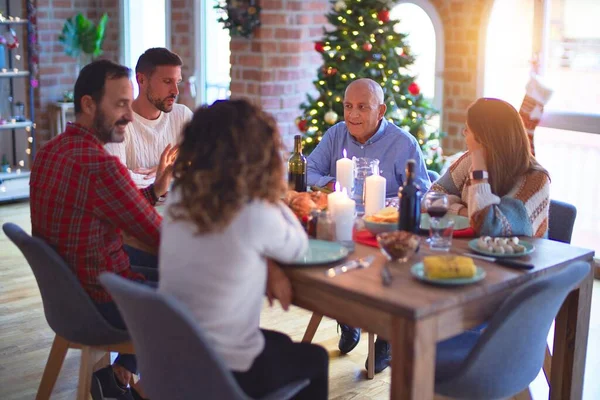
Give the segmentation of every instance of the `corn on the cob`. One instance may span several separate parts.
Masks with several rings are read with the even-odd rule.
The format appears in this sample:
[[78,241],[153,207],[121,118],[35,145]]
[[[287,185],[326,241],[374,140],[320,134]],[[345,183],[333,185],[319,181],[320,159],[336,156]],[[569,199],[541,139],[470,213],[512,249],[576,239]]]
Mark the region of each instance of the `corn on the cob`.
[[426,256],[423,261],[424,265],[424,270],[427,277],[433,279],[458,278],[472,278],[476,274],[476,269],[472,259],[464,256]]

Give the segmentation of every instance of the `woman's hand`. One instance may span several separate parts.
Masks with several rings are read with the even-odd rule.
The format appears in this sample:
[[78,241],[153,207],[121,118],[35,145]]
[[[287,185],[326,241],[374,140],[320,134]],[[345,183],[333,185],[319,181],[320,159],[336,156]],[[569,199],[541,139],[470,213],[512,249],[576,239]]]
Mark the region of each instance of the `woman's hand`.
[[266,289],[266,293],[270,306],[273,306],[273,299],[278,299],[283,309],[287,311],[292,300],[293,293],[291,283],[280,267],[272,259],[267,259],[268,272]]

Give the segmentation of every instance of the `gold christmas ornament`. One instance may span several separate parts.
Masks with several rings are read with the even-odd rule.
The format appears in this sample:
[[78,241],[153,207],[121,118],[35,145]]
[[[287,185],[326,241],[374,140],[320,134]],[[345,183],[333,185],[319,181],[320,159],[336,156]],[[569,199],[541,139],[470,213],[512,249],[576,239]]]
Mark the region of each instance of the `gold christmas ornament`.
[[344,0],[339,0],[335,3],[334,8],[336,12],[340,12],[346,9],[346,4]]
[[330,110],[324,115],[324,119],[327,124],[331,125],[335,124],[338,120],[338,114],[332,110]]

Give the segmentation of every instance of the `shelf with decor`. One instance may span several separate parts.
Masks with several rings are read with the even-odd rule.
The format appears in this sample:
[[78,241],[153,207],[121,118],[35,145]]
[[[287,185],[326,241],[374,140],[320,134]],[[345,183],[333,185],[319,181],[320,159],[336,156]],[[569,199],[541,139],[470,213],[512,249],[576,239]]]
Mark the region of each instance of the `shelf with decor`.
[[25,77],[30,75],[29,71],[23,71],[18,70],[14,71],[10,71],[12,72],[6,71],[0,71],[0,78],[8,78],[21,77]]
[[0,130],[25,129],[24,128],[32,127],[33,126],[33,122],[29,120],[25,120],[27,121],[21,121],[9,122],[2,124],[0,124]]
[[[33,0],[26,0],[11,10],[11,6],[15,5],[14,1],[4,0],[4,4],[0,1],[0,12],[0,89],[0,130],[2,142],[2,161],[0,167],[0,202],[12,201],[29,198],[29,172],[26,168],[33,160],[35,153],[35,129],[34,90],[37,85],[37,68],[38,52],[35,23],[36,19],[36,8]],[[25,151],[16,148],[24,142],[26,146]],[[5,132],[10,132],[10,136],[5,136]],[[26,140],[20,139],[26,134]]]

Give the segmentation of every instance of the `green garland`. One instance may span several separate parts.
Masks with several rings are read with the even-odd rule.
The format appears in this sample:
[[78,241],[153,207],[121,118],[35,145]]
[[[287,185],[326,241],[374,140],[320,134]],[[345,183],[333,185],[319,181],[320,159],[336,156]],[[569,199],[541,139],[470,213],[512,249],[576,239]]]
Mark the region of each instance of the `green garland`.
[[229,29],[231,36],[242,36],[246,38],[250,38],[255,28],[260,26],[260,14],[261,8],[257,5],[255,0],[221,0],[214,7],[215,9],[220,10],[223,15],[218,20],[218,22],[223,23],[224,28]]

